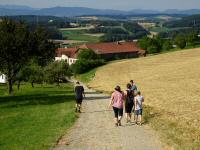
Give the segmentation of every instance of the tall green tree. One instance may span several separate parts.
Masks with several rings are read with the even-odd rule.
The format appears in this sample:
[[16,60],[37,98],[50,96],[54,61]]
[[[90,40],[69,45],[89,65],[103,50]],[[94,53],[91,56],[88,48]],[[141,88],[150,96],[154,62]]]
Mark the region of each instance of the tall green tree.
[[21,22],[13,21],[9,19],[5,18],[0,23],[0,72],[6,75],[7,76],[8,86],[8,90],[9,94],[11,94],[13,90],[13,84],[16,80],[19,73],[22,68],[28,64],[31,59],[35,59],[37,63],[39,66],[43,66],[47,65],[50,61],[53,61],[55,54],[55,44],[48,39],[49,38],[48,33],[44,28],[38,28],[34,31],[29,31],[25,24]]
[[15,22],[11,20],[7,19],[3,19],[0,23],[0,71],[7,76],[8,86],[8,90],[9,94],[11,94],[13,90],[13,84],[17,74],[20,70],[28,61],[30,57],[31,51],[30,47],[29,46],[30,41],[29,40],[29,32],[24,24],[20,22]]
[[140,40],[139,41],[139,46],[143,49],[147,51],[147,53],[151,54],[152,53],[159,53],[161,51],[162,47],[162,43],[163,43],[162,39],[158,36],[156,36],[152,38],[148,37],[145,37]]
[[41,27],[37,27],[35,31],[31,33],[30,37],[31,41],[31,47],[33,51],[33,55],[35,60],[37,61],[38,65],[42,66],[46,66],[50,62],[52,62],[55,56],[55,51],[56,47],[54,43],[48,39],[50,38],[48,31],[45,29]]
[[43,67],[39,66],[35,60],[31,60],[29,63],[20,70],[16,77],[18,88],[19,90],[21,81],[30,82],[32,86],[33,87],[34,87],[34,83],[37,83],[42,84],[44,80],[44,71]]

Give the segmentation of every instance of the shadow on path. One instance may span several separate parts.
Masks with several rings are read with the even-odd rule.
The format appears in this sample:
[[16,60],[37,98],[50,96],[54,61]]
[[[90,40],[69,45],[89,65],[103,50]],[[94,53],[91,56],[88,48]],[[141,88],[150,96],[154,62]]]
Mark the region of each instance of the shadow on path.
[[86,111],[81,113],[96,113],[107,112],[111,112],[113,110],[98,110],[94,111]]
[[87,95],[85,99],[86,100],[104,100],[102,99],[106,100],[104,99],[110,99],[110,96],[98,96],[90,97],[90,95]]

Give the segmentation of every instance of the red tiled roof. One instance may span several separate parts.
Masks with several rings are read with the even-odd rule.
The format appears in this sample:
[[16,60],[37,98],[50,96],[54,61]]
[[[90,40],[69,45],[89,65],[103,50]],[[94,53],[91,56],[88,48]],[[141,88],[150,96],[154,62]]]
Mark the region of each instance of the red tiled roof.
[[110,43],[99,43],[89,44],[85,44],[79,47],[79,48],[84,49],[90,49],[94,50],[97,54],[104,54],[115,53],[132,52],[145,52],[144,50],[138,47],[137,42],[112,42]]
[[81,49],[91,49],[95,51],[95,53],[100,54],[104,54],[121,53],[128,53],[135,52],[141,54],[142,56],[145,52],[144,50],[138,47],[137,42],[112,42],[108,43],[103,43],[85,44],[78,47],[70,48],[58,48],[56,52],[56,56],[59,57],[61,57],[63,54],[71,58],[77,58],[78,52]]
[[58,48],[56,52],[56,56],[59,57],[61,57],[63,54],[71,58],[75,58],[76,57],[76,53],[78,49],[77,47],[73,48]]

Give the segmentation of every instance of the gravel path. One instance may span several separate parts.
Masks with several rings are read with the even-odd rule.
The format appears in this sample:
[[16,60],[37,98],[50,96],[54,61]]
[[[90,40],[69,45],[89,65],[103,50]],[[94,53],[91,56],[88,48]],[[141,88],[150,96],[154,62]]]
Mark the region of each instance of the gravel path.
[[67,135],[63,136],[56,146],[54,150],[159,150],[163,149],[161,144],[153,131],[145,125],[139,126],[133,124],[129,124],[125,123],[125,119],[123,118],[121,127],[115,127],[113,117],[113,111],[108,109],[108,105],[110,97],[109,95],[101,94],[94,91],[86,88],[86,98],[83,103],[82,114],[81,112],[80,117],[75,124],[68,133]]

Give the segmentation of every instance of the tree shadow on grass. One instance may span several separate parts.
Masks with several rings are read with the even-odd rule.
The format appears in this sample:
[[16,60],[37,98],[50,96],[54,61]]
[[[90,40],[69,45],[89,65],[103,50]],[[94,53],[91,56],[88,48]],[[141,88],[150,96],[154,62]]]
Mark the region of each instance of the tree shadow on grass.
[[93,111],[86,111],[81,113],[95,113],[108,112],[112,112],[114,110],[97,110]]
[[85,92],[85,94],[102,94],[102,92],[99,92],[94,91],[90,92]]
[[51,105],[55,104],[68,102],[73,101],[75,97],[74,96],[72,93],[68,93],[68,95],[63,95],[65,94],[60,95],[56,95],[40,94],[29,95],[15,96],[10,96],[0,97],[0,102],[1,108],[12,108],[24,106],[31,105]]

